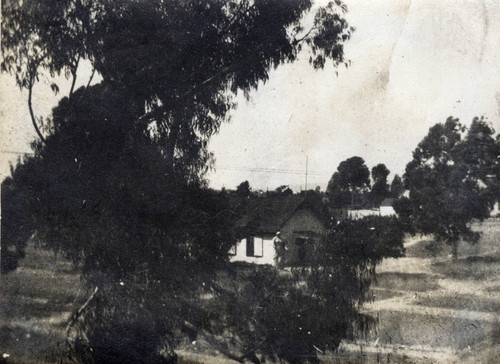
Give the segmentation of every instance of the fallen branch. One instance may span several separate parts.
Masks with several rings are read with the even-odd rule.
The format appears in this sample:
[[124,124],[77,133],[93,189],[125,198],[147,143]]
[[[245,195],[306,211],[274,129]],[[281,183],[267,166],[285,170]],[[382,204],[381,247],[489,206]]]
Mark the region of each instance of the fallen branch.
[[237,355],[229,351],[230,350],[224,347],[227,345],[225,345],[215,338],[215,337],[207,335],[206,334],[205,338],[209,344],[222,354],[231,359],[243,364],[247,355]]
[[83,312],[94,298],[98,291],[98,287],[96,287],[93,292],[80,308],[73,314],[69,321],[65,331],[67,336],[68,336],[69,332],[71,328],[76,322]]

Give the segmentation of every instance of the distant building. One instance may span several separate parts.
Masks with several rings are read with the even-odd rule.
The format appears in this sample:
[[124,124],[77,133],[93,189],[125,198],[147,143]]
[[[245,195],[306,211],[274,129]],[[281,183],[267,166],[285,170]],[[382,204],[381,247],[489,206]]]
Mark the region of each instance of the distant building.
[[379,209],[380,211],[380,216],[391,216],[396,215],[396,213],[393,206],[395,201],[398,199],[394,198],[385,198],[382,202]]
[[[484,181],[480,179],[478,181],[478,185],[480,189],[486,189],[491,188],[495,191],[497,184],[498,186],[498,178],[496,174],[488,174],[487,176],[486,174]],[[494,199],[493,202],[492,208],[490,212],[490,217],[498,217],[500,216],[500,212],[499,203],[498,199]]]
[[348,208],[347,211],[347,217],[354,220],[361,219],[367,216],[379,216],[380,212],[378,208],[370,209],[364,209]]
[[497,201],[495,201],[493,205],[492,210],[490,212],[490,216],[493,217],[500,217],[500,213],[499,202]]
[[285,266],[307,264],[314,244],[326,237],[326,216],[323,212],[323,203],[313,203],[302,195],[290,195],[286,196],[266,196],[258,197],[244,201],[243,211],[237,225],[240,238],[230,251],[230,261],[274,265],[276,253],[273,239],[278,231],[286,247],[284,258]]

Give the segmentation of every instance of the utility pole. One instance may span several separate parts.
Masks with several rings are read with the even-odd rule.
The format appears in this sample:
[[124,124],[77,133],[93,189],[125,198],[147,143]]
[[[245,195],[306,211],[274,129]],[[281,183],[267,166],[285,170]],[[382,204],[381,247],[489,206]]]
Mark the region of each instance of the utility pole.
[[0,282],[1,284],[2,276],[2,188],[3,176],[4,175],[0,174]]
[[306,155],[306,164],[305,181],[305,191],[307,192],[308,175],[308,155]]

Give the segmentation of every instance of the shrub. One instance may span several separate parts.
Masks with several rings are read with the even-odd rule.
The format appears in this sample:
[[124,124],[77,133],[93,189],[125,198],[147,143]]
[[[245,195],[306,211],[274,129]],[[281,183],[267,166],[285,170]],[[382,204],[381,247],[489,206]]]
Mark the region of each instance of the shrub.
[[376,265],[385,257],[399,257],[404,255],[403,236],[398,219],[390,217],[368,217],[361,220],[346,220],[331,229],[327,238],[316,246],[310,266],[293,268],[291,274],[271,267],[254,267],[253,271],[237,274],[228,280],[223,293],[218,296],[216,306],[221,314],[217,319],[219,323],[217,334],[225,337],[226,341],[241,344],[226,346],[226,353],[232,349],[231,357],[241,360],[246,358],[257,364],[266,359],[285,360],[291,363],[318,362],[318,352],[337,348],[342,340],[353,336],[354,331],[366,333],[373,327],[376,320],[360,313],[360,307],[367,299],[367,293],[374,278]]

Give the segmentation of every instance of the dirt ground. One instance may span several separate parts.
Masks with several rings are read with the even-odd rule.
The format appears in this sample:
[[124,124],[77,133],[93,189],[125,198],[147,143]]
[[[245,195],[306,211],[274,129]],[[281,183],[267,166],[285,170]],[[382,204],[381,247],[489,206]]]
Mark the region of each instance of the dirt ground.
[[[430,249],[432,240],[424,237],[408,238],[405,244],[407,257],[398,259],[385,259],[377,269],[378,281],[373,290],[374,301],[365,307],[366,311],[378,318],[379,322],[377,332],[373,332],[367,341],[360,340],[354,343],[345,343],[343,349],[352,355],[362,353],[371,358],[367,362],[464,363],[500,363],[500,220],[491,219],[474,227],[483,232],[481,242],[475,246],[461,244],[459,248],[459,260],[455,264],[451,260],[449,248],[445,247],[440,252]],[[399,360],[390,357],[399,354]]]
[[14,271],[2,276],[0,283],[0,362],[25,364],[38,363],[67,363],[64,330],[73,308],[83,296],[78,272],[74,270],[70,262],[44,250],[36,249],[31,244],[27,251],[26,258],[22,260],[19,267]]
[[[500,363],[500,220],[492,219],[474,227],[483,232],[482,240],[477,246],[461,245],[459,251],[459,261],[452,264],[447,247],[439,251],[433,248],[429,237],[415,237],[406,239],[407,258],[387,259],[377,268],[378,282],[372,291],[373,301],[363,309],[379,319],[378,328],[366,338],[343,343],[338,353],[326,354],[320,358],[327,363]],[[64,328],[72,309],[85,299],[77,271],[66,260],[30,246],[26,257],[17,270],[1,277],[0,286],[0,363],[68,363],[64,341]],[[209,363],[229,363],[234,362],[216,355],[208,356],[194,348],[185,347],[179,353],[183,364]]]

